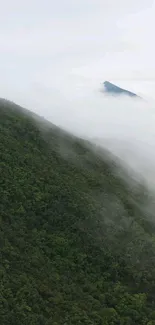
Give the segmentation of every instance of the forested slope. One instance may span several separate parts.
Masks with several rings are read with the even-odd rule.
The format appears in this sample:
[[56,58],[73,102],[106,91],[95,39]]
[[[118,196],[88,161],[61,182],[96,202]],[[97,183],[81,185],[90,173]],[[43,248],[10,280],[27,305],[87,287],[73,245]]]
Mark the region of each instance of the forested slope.
[[51,125],[47,127],[46,123],[36,122],[28,115],[13,104],[1,100],[0,105],[0,325],[56,325],[60,324],[70,325],[74,324],[105,325],[119,324],[123,325],[146,324],[151,325],[155,324],[155,234],[154,223],[151,223],[148,213],[142,209],[142,204],[147,196],[143,188],[133,190],[115,174],[114,161],[109,161],[106,155],[91,150],[90,146],[83,141],[72,137]]

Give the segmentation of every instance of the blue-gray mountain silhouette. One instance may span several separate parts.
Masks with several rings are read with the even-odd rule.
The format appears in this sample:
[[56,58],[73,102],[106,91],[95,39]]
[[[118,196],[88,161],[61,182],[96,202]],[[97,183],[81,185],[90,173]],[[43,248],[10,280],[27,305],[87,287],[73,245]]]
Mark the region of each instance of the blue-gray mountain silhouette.
[[121,88],[107,81],[106,81],[103,83],[105,88],[105,92],[106,92],[112,95],[126,95],[132,97],[140,97],[138,96],[134,93],[127,90]]

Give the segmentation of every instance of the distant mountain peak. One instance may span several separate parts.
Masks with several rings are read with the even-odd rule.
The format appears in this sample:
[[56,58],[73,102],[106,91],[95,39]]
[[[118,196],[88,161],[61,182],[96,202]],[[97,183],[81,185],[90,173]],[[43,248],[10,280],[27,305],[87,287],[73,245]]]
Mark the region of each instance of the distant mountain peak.
[[126,95],[132,97],[140,97],[138,96],[134,93],[119,87],[108,81],[106,81],[102,84],[104,84],[105,92],[110,94],[111,95]]

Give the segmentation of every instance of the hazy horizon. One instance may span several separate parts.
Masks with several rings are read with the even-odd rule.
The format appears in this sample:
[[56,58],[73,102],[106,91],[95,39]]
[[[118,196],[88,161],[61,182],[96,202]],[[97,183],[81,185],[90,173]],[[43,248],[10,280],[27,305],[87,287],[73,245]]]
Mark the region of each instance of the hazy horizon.
[[83,82],[83,78],[94,81],[96,85],[108,80],[137,93],[138,92],[155,99],[154,91],[155,73],[155,65],[154,61],[155,49],[151,36],[155,26],[154,18],[155,10],[155,0],[149,0],[125,1],[103,0],[77,0],[73,1],[69,0],[64,1],[60,0],[56,2],[52,0],[36,1],[30,2],[22,3],[18,0],[6,0],[1,7],[0,17],[1,37],[0,48],[1,52],[0,71],[0,97],[6,97],[13,100],[24,103],[25,100],[29,106],[36,99],[42,102],[41,89],[51,88],[63,80],[66,83],[69,78],[76,81],[77,77]]
[[[18,0],[7,0],[1,5],[0,20],[0,25],[2,33],[0,45],[1,54],[0,69],[0,97],[4,97],[35,112],[75,134],[88,138],[108,137],[125,141],[130,139],[130,145],[134,148],[137,144],[136,154],[132,152],[132,158],[135,162],[137,170],[142,162],[153,175],[155,159],[155,75],[155,47],[151,37],[155,26],[154,16],[155,12],[155,1],[151,0],[128,0],[124,1],[104,0],[85,0],[47,1],[37,1],[22,3]],[[100,92],[101,85],[106,80],[137,94],[148,100],[144,103],[136,102],[126,98],[118,99],[106,97]],[[129,157],[128,148],[123,148],[123,157]],[[118,147],[112,147],[117,154]]]

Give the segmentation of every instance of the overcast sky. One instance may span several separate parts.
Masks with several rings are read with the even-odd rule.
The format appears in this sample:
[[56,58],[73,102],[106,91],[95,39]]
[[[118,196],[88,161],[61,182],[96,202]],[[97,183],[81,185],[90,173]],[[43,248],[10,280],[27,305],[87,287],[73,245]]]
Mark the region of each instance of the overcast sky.
[[29,0],[25,1],[15,0],[5,0],[1,6],[0,15],[0,92],[0,96],[20,101],[27,96],[34,99],[37,94],[40,101],[42,92],[53,87],[58,87],[69,80],[77,86],[82,82],[87,81],[95,84],[96,86],[106,79],[110,80],[122,86],[126,86],[132,90],[145,93],[153,96],[154,92],[155,66],[155,47],[154,43],[155,11],[155,4],[153,0],[58,0]]
[[[128,145],[125,145],[126,150],[121,150],[128,163],[130,157],[139,171],[141,162],[151,173],[151,179],[154,174],[155,158],[155,111],[154,107],[155,99],[155,44],[154,40],[155,20],[155,1],[151,0],[37,0],[6,0],[0,5],[0,95],[36,112],[54,123],[63,127],[76,134],[87,137],[109,137],[115,139],[130,139],[131,147],[136,148],[137,157],[128,150]],[[109,80],[123,87],[140,94],[144,97],[151,97],[154,101],[139,103],[124,99],[119,100],[106,98],[99,90],[104,80]],[[118,149],[114,142],[115,154]]]

